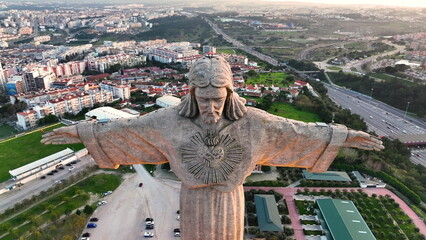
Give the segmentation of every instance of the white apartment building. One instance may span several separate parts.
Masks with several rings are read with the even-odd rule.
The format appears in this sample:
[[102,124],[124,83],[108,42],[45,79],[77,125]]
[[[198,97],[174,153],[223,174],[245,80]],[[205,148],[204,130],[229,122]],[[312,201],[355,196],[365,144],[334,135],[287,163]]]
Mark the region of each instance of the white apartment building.
[[37,125],[37,118],[36,111],[32,110],[30,110],[26,111],[17,113],[17,120],[18,118],[17,124],[19,127],[25,130],[26,130]]
[[119,85],[108,82],[104,82],[100,84],[100,88],[103,90],[111,92],[114,98],[121,98],[122,100],[126,100],[130,98],[130,86],[128,85]]

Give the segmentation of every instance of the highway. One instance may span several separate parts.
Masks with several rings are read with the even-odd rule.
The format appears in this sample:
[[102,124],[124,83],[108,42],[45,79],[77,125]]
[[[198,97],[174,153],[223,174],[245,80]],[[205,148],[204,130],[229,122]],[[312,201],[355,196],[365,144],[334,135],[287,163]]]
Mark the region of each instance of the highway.
[[279,65],[279,61],[267,55],[261,53],[249,47],[234,39],[228,35],[223,31],[215,24],[213,22],[206,18],[203,19],[213,28],[213,29],[218,35],[222,35],[225,40],[231,43],[238,48],[250,54],[255,56],[264,61],[274,66],[278,66]]
[[[395,108],[365,95],[335,85],[325,84],[328,90],[329,97],[337,104],[361,116],[367,124],[370,131],[373,131],[380,136],[391,136],[409,134],[426,134],[426,123],[406,115],[404,111]],[[413,149],[411,160],[416,163],[419,163],[426,167],[426,149]]]
[[83,157],[82,156],[81,160],[74,165],[71,165],[75,167],[72,171],[68,171],[69,166],[65,166],[64,165],[65,169],[51,176],[47,176],[46,179],[40,179],[41,175],[37,176],[37,178],[29,182],[6,193],[0,194],[0,213],[11,207],[17,203],[25,199],[25,198],[29,198],[40,193],[42,191],[44,191],[53,186],[55,182],[66,178],[83,170],[87,167],[95,164],[95,163],[92,157],[88,155]]

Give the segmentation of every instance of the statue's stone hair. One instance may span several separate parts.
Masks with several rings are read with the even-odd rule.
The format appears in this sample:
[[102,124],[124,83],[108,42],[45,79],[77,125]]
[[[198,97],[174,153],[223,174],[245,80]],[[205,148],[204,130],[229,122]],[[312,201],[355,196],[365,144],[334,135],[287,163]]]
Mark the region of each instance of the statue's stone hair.
[[216,56],[214,57],[205,57],[196,61],[191,68],[189,74],[190,93],[185,96],[179,106],[179,114],[185,117],[192,118],[197,116],[199,112],[197,102],[195,96],[195,88],[202,88],[210,86],[219,88],[224,86],[227,90],[227,96],[223,112],[226,119],[233,120],[237,120],[244,116],[247,111],[245,106],[246,100],[233,91],[233,81],[231,68],[226,60],[221,57]]

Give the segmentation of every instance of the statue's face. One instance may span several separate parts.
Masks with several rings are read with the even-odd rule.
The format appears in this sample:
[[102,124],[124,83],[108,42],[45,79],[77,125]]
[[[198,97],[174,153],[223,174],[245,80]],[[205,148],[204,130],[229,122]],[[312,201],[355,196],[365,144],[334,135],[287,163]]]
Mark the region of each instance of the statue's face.
[[202,88],[195,88],[195,95],[197,102],[201,118],[205,123],[210,124],[215,123],[219,120],[222,115],[227,95],[227,91],[225,87],[218,88],[210,86]]

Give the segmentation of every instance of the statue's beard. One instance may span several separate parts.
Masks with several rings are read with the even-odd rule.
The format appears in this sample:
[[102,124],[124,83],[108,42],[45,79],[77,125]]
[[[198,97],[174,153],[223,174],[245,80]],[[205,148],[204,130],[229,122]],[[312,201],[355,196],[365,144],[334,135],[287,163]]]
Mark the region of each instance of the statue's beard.
[[209,114],[203,113],[205,114],[201,114],[201,118],[204,123],[209,124],[209,125],[214,124],[218,122],[220,118],[220,115],[215,113],[211,114]]

